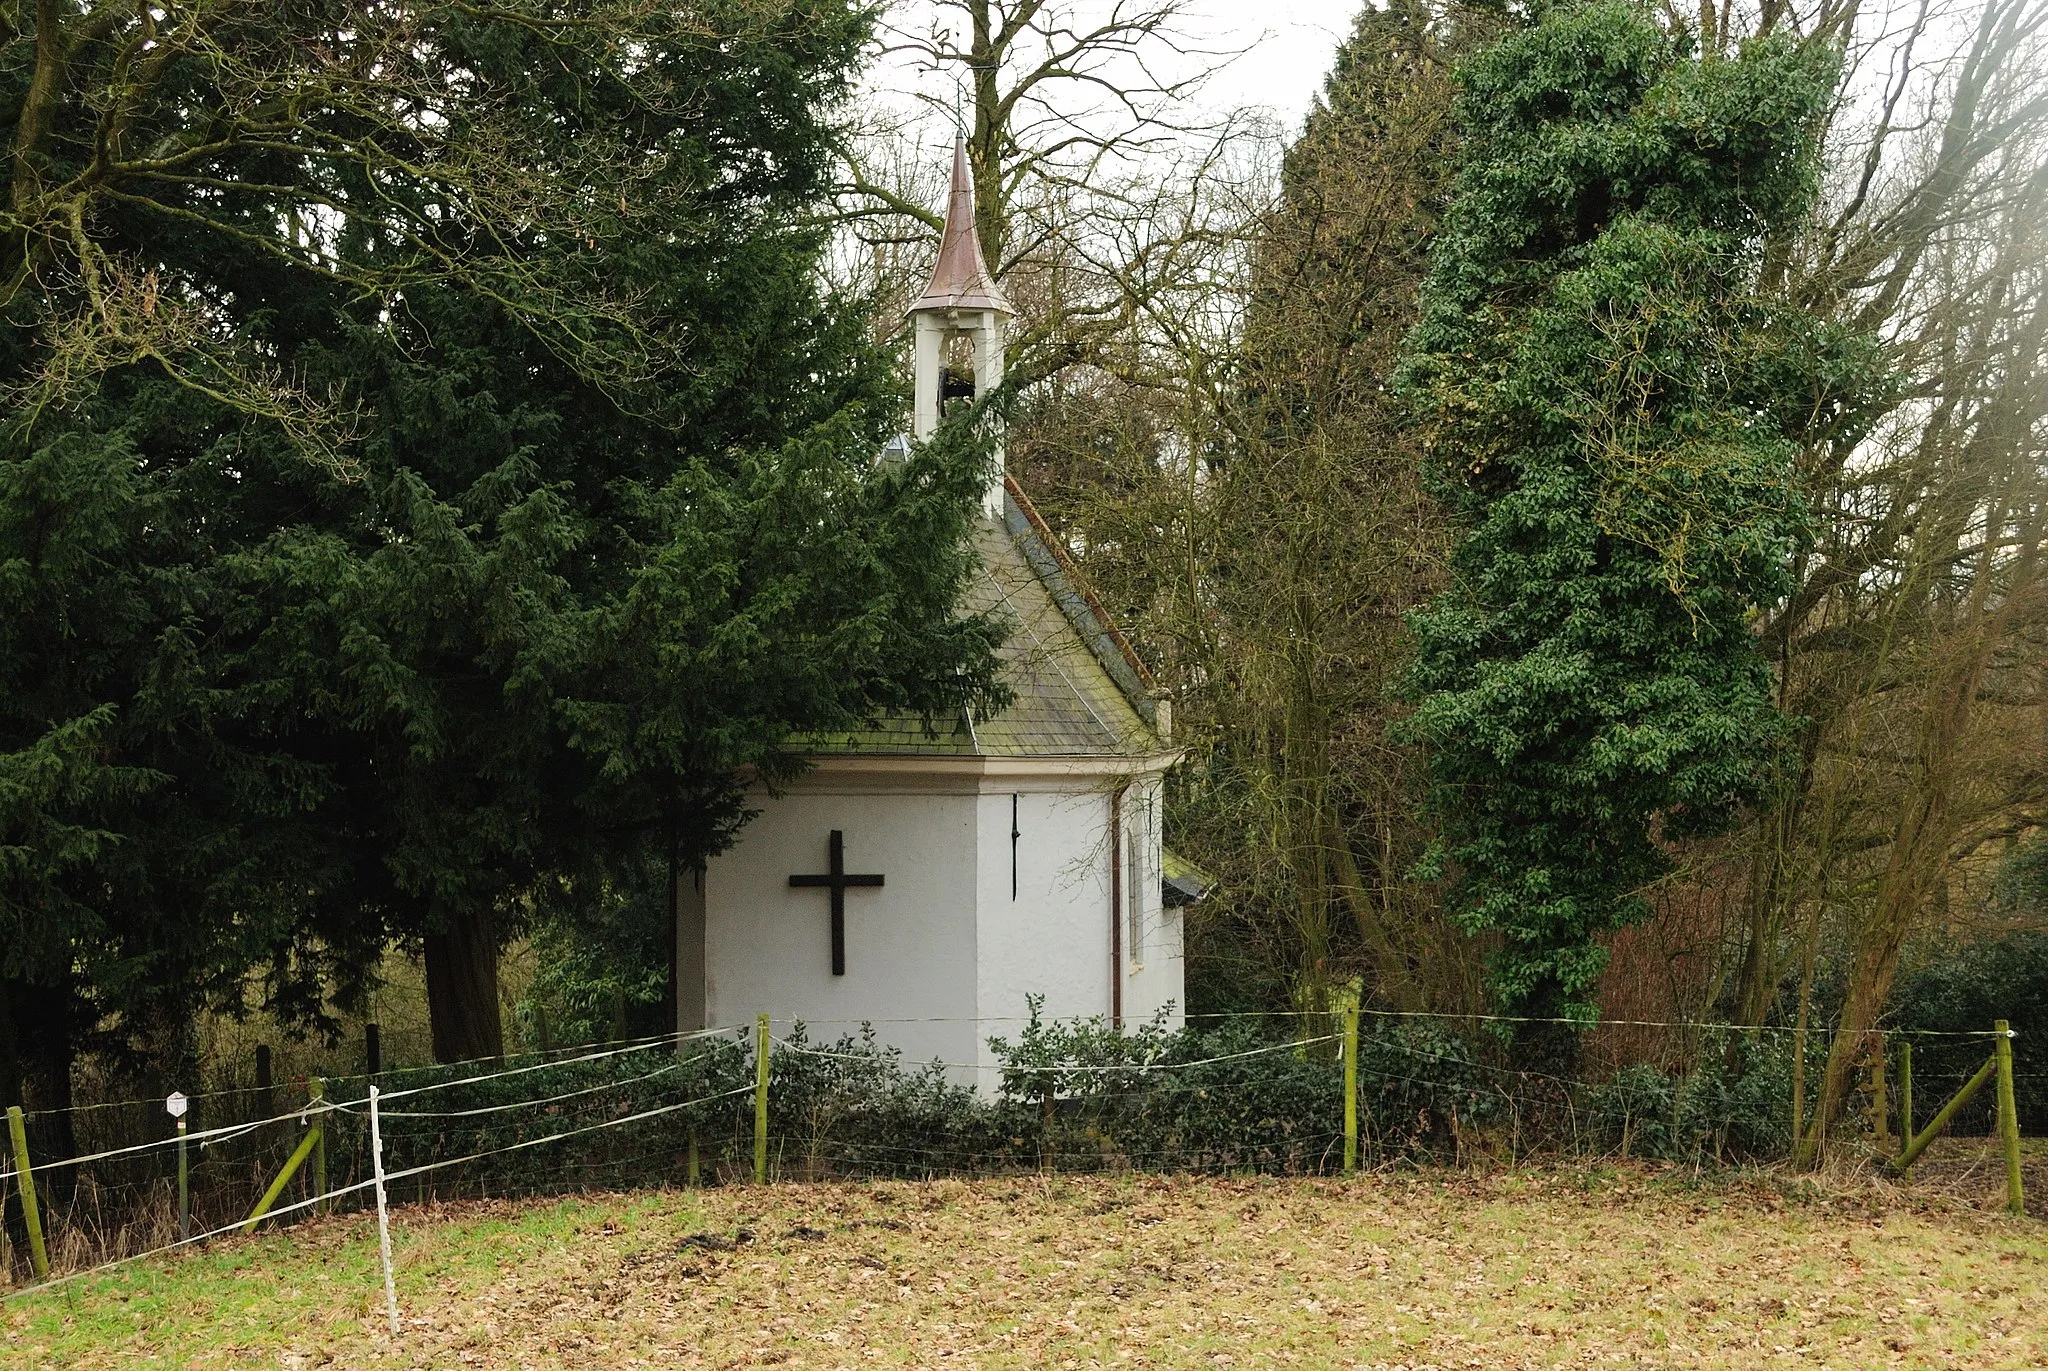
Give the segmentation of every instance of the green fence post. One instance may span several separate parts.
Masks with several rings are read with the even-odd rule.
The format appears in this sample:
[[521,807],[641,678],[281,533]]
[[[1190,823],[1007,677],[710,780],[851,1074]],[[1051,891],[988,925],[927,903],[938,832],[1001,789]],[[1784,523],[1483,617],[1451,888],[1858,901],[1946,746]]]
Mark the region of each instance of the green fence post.
[[767,1173],[769,1058],[770,1020],[767,1014],[757,1016],[756,1041],[755,1126],[754,1149],[754,1178],[756,1185],[765,1183]]
[[25,1122],[21,1107],[15,1105],[7,1107],[7,1115],[21,1197],[24,1222],[30,1241],[32,1271],[37,1279],[46,1279],[49,1272],[48,1260],[40,1218],[25,1130]]
[[1345,1010],[1343,1037],[1344,1078],[1344,1142],[1343,1169],[1346,1174],[1356,1172],[1358,1162],[1358,1074],[1359,1010],[1355,1005]]
[[2016,1215],[2024,1214],[2024,1198],[2020,1158],[2019,1131],[2013,1081],[2012,1040],[2014,1035],[2006,1020],[2000,1019],[1995,1024],[1998,1072],[1997,1093],[2000,1132],[2006,1169],[2008,1211]]
[[305,1137],[290,1156],[280,1172],[242,1225],[242,1232],[252,1232],[270,1210],[314,1148],[319,1139],[319,1131],[316,1125],[309,1129]]
[[1937,1113],[1927,1126],[1911,1140],[1891,1164],[1891,1170],[1902,1175],[1947,1125],[1952,1118],[1994,1074],[1997,1063],[1996,1052]]
[[1914,1119],[1911,1040],[1902,1038],[1900,1045],[1899,1080],[1900,1110],[1901,1123],[1900,1138],[1901,1150],[1909,1144],[1914,1135]]
[[328,1200],[327,1153],[325,1137],[324,1079],[316,1076],[309,1079],[309,1094],[312,1112],[312,1126],[317,1131],[313,1157],[314,1169],[314,1193],[316,1202],[313,1208],[315,1214],[327,1214],[331,1208]]
[[1799,1028],[1794,1033],[1794,1051],[1791,1075],[1791,1158],[1797,1166],[1802,1144],[1805,1063],[1805,1029]]

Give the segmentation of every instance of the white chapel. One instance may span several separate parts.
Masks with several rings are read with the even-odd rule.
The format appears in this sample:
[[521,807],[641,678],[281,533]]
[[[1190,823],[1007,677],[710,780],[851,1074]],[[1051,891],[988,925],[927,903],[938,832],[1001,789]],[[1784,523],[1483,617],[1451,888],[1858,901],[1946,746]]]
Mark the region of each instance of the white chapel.
[[[767,1012],[781,1031],[802,1020],[816,1042],[870,1025],[913,1066],[943,1060],[962,1083],[993,1084],[992,1034],[1015,1036],[1035,995],[1049,1019],[1097,1016],[1132,1027],[1164,1009],[1176,1027],[1184,1000],[1181,906],[1200,892],[1161,848],[1161,778],[1177,756],[1169,705],[1017,483],[1005,474],[989,489],[974,536],[982,565],[965,594],[968,611],[999,607],[1014,626],[1000,658],[1015,703],[994,718],[960,717],[931,737],[919,719],[884,719],[855,737],[810,750],[810,770],[776,797],[762,793],[736,845],[681,882],[677,934],[678,1028],[739,1026]],[[956,144],[948,214],[931,283],[908,313],[914,332],[914,438],[929,437],[948,397],[977,395],[1000,381],[1012,308],[988,269],[978,242],[964,147]]]

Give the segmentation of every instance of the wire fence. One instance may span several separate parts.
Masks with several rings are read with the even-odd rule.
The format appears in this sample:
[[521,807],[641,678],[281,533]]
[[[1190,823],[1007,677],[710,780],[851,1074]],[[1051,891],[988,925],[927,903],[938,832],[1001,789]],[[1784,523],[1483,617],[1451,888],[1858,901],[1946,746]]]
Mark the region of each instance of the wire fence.
[[[1792,1150],[1795,1118],[1812,1115],[1829,1040],[1710,1024],[1682,1025],[1706,1046],[1686,1068],[1632,1067],[1591,1082],[1516,1068],[1471,1019],[1370,1013],[1313,1024],[1264,1016],[1205,1016],[1124,1031],[1099,1021],[967,1020],[986,1049],[968,1061],[913,1064],[882,1043],[886,1020],[830,1040],[812,1040],[815,1026],[784,1021],[568,1049],[532,1059],[465,1063],[312,1080],[306,1099],[264,1115],[52,1157],[32,1149],[40,1116],[11,1112],[12,1157],[0,1165],[0,1272],[47,1283],[303,1215],[372,1204],[370,1086],[376,1085],[385,1200],[392,1205],[682,1184],[715,1185],[780,1179],[905,1178],[1128,1169],[1309,1175],[1392,1162],[1457,1163],[1475,1148],[1504,1161],[1541,1153],[1734,1161],[1778,1161]],[[1873,1035],[1837,1145],[1892,1156],[1960,1090],[2000,1070],[1999,1089],[1968,1094],[1940,1117],[1940,1128],[1960,1133],[2039,1131],[2041,1069],[2026,1040],[1990,1028],[1974,1033]],[[108,1110],[87,1104],[83,1117],[108,1121]]]

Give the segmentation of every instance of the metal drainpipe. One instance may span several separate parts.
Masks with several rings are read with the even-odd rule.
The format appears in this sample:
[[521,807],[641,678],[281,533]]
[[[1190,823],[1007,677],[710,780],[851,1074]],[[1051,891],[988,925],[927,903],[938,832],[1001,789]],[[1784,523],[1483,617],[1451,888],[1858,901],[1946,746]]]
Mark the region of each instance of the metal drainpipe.
[[1110,798],[1109,842],[1111,869],[1111,958],[1112,980],[1111,1011],[1113,1027],[1120,1031],[1123,1023],[1123,958],[1122,937],[1123,869],[1121,810],[1127,785],[1119,785]]

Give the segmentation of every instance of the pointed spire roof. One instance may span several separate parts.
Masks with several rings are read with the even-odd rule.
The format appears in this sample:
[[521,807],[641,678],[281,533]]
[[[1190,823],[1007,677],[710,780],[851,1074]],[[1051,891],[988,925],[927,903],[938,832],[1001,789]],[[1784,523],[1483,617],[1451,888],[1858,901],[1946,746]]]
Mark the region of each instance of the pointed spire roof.
[[928,310],[995,310],[1008,314],[1016,313],[987,268],[976,230],[973,192],[963,137],[956,137],[951,190],[939,255],[928,287],[908,312]]

